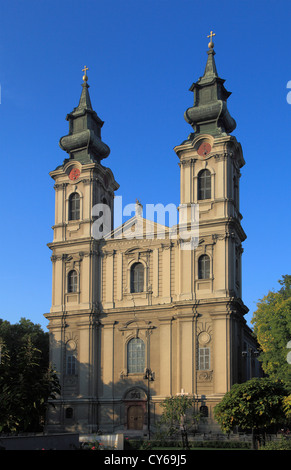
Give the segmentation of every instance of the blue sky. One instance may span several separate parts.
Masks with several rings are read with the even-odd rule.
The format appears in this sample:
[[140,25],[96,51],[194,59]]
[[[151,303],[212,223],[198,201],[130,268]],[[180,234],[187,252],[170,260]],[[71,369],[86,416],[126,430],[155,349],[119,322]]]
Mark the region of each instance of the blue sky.
[[81,91],[83,65],[88,66],[91,101],[96,112],[105,121],[101,136],[112,150],[105,164],[111,168],[120,186],[117,194],[122,196],[124,204],[133,203],[137,197],[143,203],[179,204],[179,173],[178,160],[173,148],[186,138],[192,129],[183,118],[184,111],[192,105],[193,97],[188,87],[204,73],[209,31],[215,31],[216,63],[219,75],[226,80],[225,85],[232,94],[228,101],[229,111],[238,124],[233,133],[242,144],[246,165],[242,168],[241,199],[242,224],[248,238],[244,243],[243,264],[243,300],[251,311],[246,317],[249,323],[257,303],[269,290],[279,288],[278,279],[290,272],[290,165],[291,105],[287,101],[287,82],[291,80],[290,31],[291,3],[280,0],[225,1],[167,0],[58,0],[12,0],[0,3],[0,76],[1,94],[0,117],[0,157],[2,174],[1,261],[1,304],[0,317],[16,324],[22,316],[46,327],[47,321],[42,315],[49,311],[51,303],[51,253],[46,244],[52,241],[52,226],[54,222],[54,191],[49,172],[62,162],[66,155],[59,147],[58,140],[69,131],[66,116],[78,103]]

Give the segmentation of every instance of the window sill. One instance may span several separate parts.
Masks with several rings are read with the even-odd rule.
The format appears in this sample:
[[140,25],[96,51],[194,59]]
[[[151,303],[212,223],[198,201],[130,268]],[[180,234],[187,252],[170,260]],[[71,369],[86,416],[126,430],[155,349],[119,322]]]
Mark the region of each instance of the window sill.
[[78,303],[79,299],[79,294],[81,293],[77,292],[73,292],[75,293],[66,293],[66,302],[69,303]]
[[75,220],[77,221],[68,221],[67,230],[70,232],[78,231],[80,228],[80,220]]
[[144,377],[144,372],[127,372],[126,377],[131,378],[136,378],[143,379]]
[[149,293],[150,295],[151,291],[144,291],[142,292],[125,292],[122,294],[126,297],[133,297],[142,299],[146,299]]

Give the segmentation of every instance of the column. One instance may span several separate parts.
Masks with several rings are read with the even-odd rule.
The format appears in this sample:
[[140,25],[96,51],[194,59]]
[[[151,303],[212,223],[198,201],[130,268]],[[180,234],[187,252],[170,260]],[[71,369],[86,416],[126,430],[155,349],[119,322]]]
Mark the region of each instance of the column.
[[172,316],[165,318],[159,318],[160,324],[159,328],[160,356],[160,395],[164,397],[172,395]]

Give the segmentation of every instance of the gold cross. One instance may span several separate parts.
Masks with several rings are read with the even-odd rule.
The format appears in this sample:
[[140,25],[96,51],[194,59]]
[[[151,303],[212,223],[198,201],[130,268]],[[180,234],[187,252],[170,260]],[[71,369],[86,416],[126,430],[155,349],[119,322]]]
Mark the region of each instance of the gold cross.
[[87,81],[88,79],[86,71],[90,69],[85,65],[83,69],[82,70],[84,73],[85,71],[83,78],[84,81]]
[[210,38],[210,39],[212,43],[212,37],[216,35],[215,32],[214,34],[212,30],[209,35],[206,37]]

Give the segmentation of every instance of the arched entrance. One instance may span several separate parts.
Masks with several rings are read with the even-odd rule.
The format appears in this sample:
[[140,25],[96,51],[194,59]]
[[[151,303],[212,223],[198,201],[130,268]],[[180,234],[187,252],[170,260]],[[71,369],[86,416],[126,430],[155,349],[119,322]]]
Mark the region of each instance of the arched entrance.
[[142,388],[136,387],[131,389],[126,393],[124,398],[125,410],[125,421],[127,430],[134,431],[141,431],[145,429],[147,425],[147,396],[145,392]]

